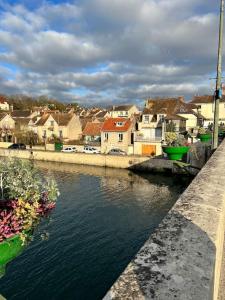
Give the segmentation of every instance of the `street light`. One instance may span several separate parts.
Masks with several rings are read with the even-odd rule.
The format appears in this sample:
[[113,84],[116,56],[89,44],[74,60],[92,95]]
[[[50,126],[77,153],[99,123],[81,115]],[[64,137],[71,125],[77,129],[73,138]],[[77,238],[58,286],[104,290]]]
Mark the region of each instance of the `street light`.
[[222,97],[221,81],[222,67],[222,54],[223,34],[223,28],[224,8],[224,0],[221,0],[220,11],[220,15],[219,34],[218,53],[217,69],[216,88],[216,89],[214,97],[214,118],[213,135],[212,150],[215,150],[218,146],[218,132],[219,112],[219,106],[220,100]]

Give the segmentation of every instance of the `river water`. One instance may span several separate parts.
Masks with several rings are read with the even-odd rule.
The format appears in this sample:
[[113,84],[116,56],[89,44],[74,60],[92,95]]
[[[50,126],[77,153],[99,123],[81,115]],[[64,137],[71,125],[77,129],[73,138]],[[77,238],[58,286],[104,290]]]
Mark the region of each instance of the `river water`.
[[9,299],[53,300],[62,299],[89,300],[101,299],[159,223],[188,184],[188,181],[178,177],[136,174],[126,170],[111,169],[63,164],[38,162],[37,165],[44,174],[51,174],[56,179],[61,193],[56,206],[49,219],[43,221],[35,232],[33,240],[21,255],[8,264],[5,276],[0,279],[0,294]]

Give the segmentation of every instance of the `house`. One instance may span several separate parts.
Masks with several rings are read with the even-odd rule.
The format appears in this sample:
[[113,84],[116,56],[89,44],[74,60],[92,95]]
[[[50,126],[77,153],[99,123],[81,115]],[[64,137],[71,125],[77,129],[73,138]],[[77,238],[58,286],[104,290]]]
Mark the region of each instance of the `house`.
[[21,119],[28,118],[30,119],[39,115],[39,112],[35,110],[36,111],[26,110],[14,110],[10,113],[13,119],[18,119],[16,120]]
[[108,111],[104,110],[101,110],[103,111],[99,111],[96,115],[95,113],[95,118],[99,120],[103,120],[110,117],[110,115]]
[[54,138],[55,137],[65,140],[79,140],[82,136],[82,128],[81,123],[79,117],[74,114],[60,113],[46,113],[38,120],[34,126],[34,130],[38,135],[39,139],[44,139],[44,140],[48,139],[50,140]]
[[100,142],[101,140],[101,131],[103,124],[102,122],[87,122],[85,127],[83,131],[84,140],[87,142]]
[[15,122],[10,115],[11,114],[4,113],[0,113],[0,134],[1,140],[8,142],[11,142],[12,140],[13,135],[15,128]]
[[15,122],[15,129],[18,131],[28,131],[30,130],[29,126],[31,119],[32,118],[13,118]]
[[134,154],[150,156],[159,155],[162,153],[161,146],[161,142],[163,138],[164,132],[164,122],[163,122],[165,115],[161,114],[153,113],[153,111],[148,108],[144,108],[143,112],[141,117],[136,124],[136,130],[134,136]]
[[39,112],[36,110],[30,111],[32,110],[13,110],[10,114],[13,119],[15,122],[15,129],[18,133],[20,131],[22,132],[29,131],[33,129],[33,126],[40,116],[39,117]]
[[177,109],[176,114],[177,115],[182,117],[186,119],[186,130],[190,132],[192,132],[194,128],[203,126],[205,119],[205,118],[200,112],[195,104],[189,103],[185,103],[185,107],[184,105],[182,105]]
[[147,99],[145,103],[145,107],[142,113],[141,117],[137,123],[136,128],[134,139],[134,152],[135,154],[151,156],[156,155],[160,155],[162,152],[161,145],[161,141],[164,140],[166,131],[171,131],[182,132],[188,130],[190,131],[194,128],[199,124],[203,117],[197,112],[193,110],[198,108],[194,104],[186,103],[183,97],[178,97],[176,98],[163,98]]
[[118,106],[114,106],[110,109],[109,113],[111,118],[122,118],[120,117],[126,118],[130,118],[135,114],[139,113],[139,112],[138,108],[134,105],[120,105]]
[[160,119],[161,118],[165,118],[167,116],[173,116],[177,115],[182,117],[186,119],[186,130],[190,131],[194,128],[198,126],[202,125],[203,121],[204,121],[204,117],[199,111],[197,106],[193,103],[189,103],[185,102],[183,97],[178,97],[176,98],[162,98],[150,99],[146,100],[145,107],[149,109],[152,113],[158,115]]
[[7,101],[7,98],[5,97],[6,96],[0,95],[0,110],[5,111],[9,111],[10,107]]
[[[197,106],[196,112],[197,110],[205,118],[204,123],[204,127],[208,127],[208,125],[212,124],[214,119],[214,96],[210,95],[206,95],[202,96],[194,96],[191,102],[193,104]],[[223,94],[222,99],[220,99],[219,108],[219,123],[225,123],[225,94],[224,96]]]
[[104,121],[101,131],[101,152],[104,153],[108,153],[111,149],[116,148],[120,149],[124,151],[129,154],[134,152],[133,151],[133,129],[134,125],[132,121],[130,119],[121,117],[119,118],[109,118]]

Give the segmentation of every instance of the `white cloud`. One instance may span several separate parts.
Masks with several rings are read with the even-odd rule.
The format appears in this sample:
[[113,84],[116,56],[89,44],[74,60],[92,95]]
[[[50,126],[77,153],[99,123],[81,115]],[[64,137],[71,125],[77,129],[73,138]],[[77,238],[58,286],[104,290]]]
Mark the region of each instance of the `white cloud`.
[[[79,93],[79,89],[86,90],[92,101],[109,101],[109,98],[124,101],[140,99],[146,97],[149,92],[153,95],[183,95],[190,96],[203,90],[208,91],[207,80],[216,69],[218,18],[211,0],[116,0],[112,1],[104,0],[84,0],[68,3],[53,4],[49,2],[44,2],[32,10],[22,5],[10,5],[5,2],[0,17],[0,62],[14,65],[18,72],[9,78],[3,73],[0,82],[0,88],[8,93],[24,92],[36,95],[44,92],[59,98],[78,97],[73,93]],[[79,99],[87,99],[85,95]]]

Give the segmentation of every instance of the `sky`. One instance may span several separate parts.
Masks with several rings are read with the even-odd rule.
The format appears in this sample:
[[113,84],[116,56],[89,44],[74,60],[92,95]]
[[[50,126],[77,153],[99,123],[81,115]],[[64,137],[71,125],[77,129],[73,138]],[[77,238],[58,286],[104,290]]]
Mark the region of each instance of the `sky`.
[[212,94],[215,86],[215,75],[217,60],[217,52],[220,0],[96,0],[56,1],[26,0],[22,1],[0,0],[0,93],[9,95],[18,94],[26,94],[34,97],[44,95],[68,102],[77,102],[86,106],[134,103],[141,105],[146,98],[184,96],[186,100],[190,100],[194,95]]

